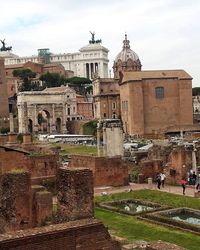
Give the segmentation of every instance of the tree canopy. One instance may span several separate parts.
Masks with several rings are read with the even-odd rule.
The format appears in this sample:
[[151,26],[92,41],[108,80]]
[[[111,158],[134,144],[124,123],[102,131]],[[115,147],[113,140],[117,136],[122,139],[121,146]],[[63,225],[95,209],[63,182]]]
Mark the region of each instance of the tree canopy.
[[66,79],[67,83],[73,84],[76,85],[87,85],[85,84],[89,85],[92,84],[91,80],[87,78],[81,77],[74,77]]
[[195,96],[200,95],[200,87],[196,87],[192,88],[192,95]]
[[46,72],[48,73],[45,73],[40,76],[40,80],[43,82],[43,86],[48,88],[53,87],[59,87],[64,84],[66,80],[64,76],[59,74],[60,73],[52,73]]
[[33,80],[36,76],[36,73],[29,69],[18,69],[13,71],[13,76],[15,77],[19,77],[21,81],[21,85],[19,87],[19,91],[24,92],[22,91],[41,90],[41,87],[39,82],[33,82]]
[[66,84],[67,82],[69,86],[75,89],[75,91],[81,94],[81,95],[85,95],[88,91],[88,87],[92,85],[92,83],[90,79],[82,77],[74,77],[66,79]]

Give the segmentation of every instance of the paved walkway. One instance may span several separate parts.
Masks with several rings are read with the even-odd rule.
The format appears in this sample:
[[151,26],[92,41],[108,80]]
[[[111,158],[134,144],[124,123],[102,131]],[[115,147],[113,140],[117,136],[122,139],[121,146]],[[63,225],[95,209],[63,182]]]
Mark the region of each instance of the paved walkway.
[[[131,189],[134,191],[135,190],[145,189],[149,189],[149,188],[148,184],[142,184],[130,183],[130,185],[129,186],[117,187],[98,187],[94,188],[95,197],[102,194],[102,192],[111,193],[118,193],[127,191]],[[182,187],[180,186],[171,186],[165,185],[165,187],[163,188],[161,187],[160,191],[162,191],[176,194],[183,195],[182,192]],[[193,186],[188,186],[186,187],[185,196],[189,196],[194,197],[195,187]],[[153,184],[151,189],[154,190],[158,190],[156,184]]]

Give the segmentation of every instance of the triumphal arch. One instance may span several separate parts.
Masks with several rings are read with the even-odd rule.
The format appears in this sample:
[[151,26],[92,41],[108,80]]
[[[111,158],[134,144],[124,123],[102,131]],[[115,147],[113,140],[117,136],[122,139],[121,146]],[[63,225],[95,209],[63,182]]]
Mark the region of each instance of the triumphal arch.
[[29,132],[40,133],[67,133],[66,124],[67,121],[82,119],[77,114],[76,95],[75,91],[67,86],[60,86],[62,87],[47,88],[42,91],[32,91],[22,92],[18,93],[17,101],[18,113],[19,129],[19,133],[25,133]]

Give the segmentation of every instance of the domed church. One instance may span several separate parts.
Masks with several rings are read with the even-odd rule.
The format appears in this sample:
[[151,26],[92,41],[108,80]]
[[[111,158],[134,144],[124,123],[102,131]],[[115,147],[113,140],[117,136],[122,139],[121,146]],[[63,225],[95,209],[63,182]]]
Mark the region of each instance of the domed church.
[[96,77],[93,82],[94,84],[94,110],[95,118],[99,119],[116,118],[122,117],[124,132],[130,135],[154,137],[168,133],[190,131],[194,129],[193,125],[192,104],[192,78],[188,73],[181,69],[169,70],[142,70],[141,62],[137,54],[131,50],[129,41],[126,34],[125,37],[122,51],[117,55],[113,65],[114,78],[100,78]]
[[127,38],[127,34],[125,34],[125,39],[123,42],[123,47],[122,51],[118,54],[114,62],[113,68],[114,74],[114,78],[117,79],[119,78],[119,72],[124,71],[141,71],[142,66],[140,60],[138,56],[135,52],[130,49],[130,42]]

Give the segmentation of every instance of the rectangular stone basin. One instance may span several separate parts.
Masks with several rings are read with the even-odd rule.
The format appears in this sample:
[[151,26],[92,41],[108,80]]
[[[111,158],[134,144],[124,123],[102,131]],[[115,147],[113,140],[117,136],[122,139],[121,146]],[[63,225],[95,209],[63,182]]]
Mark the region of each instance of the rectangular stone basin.
[[[122,213],[130,214],[131,215],[135,215],[148,212],[155,211],[159,210],[164,209],[164,207],[159,204],[154,203],[136,199],[131,199],[127,200],[124,200],[109,202],[100,203],[99,206],[110,210]],[[166,209],[166,206],[165,208]]]
[[188,230],[197,234],[200,235],[200,210],[197,210],[189,208],[181,207],[183,208],[170,209],[162,211],[156,212],[154,212],[150,214],[145,215],[144,218],[146,218],[158,223],[163,224],[174,227],[184,230]]

